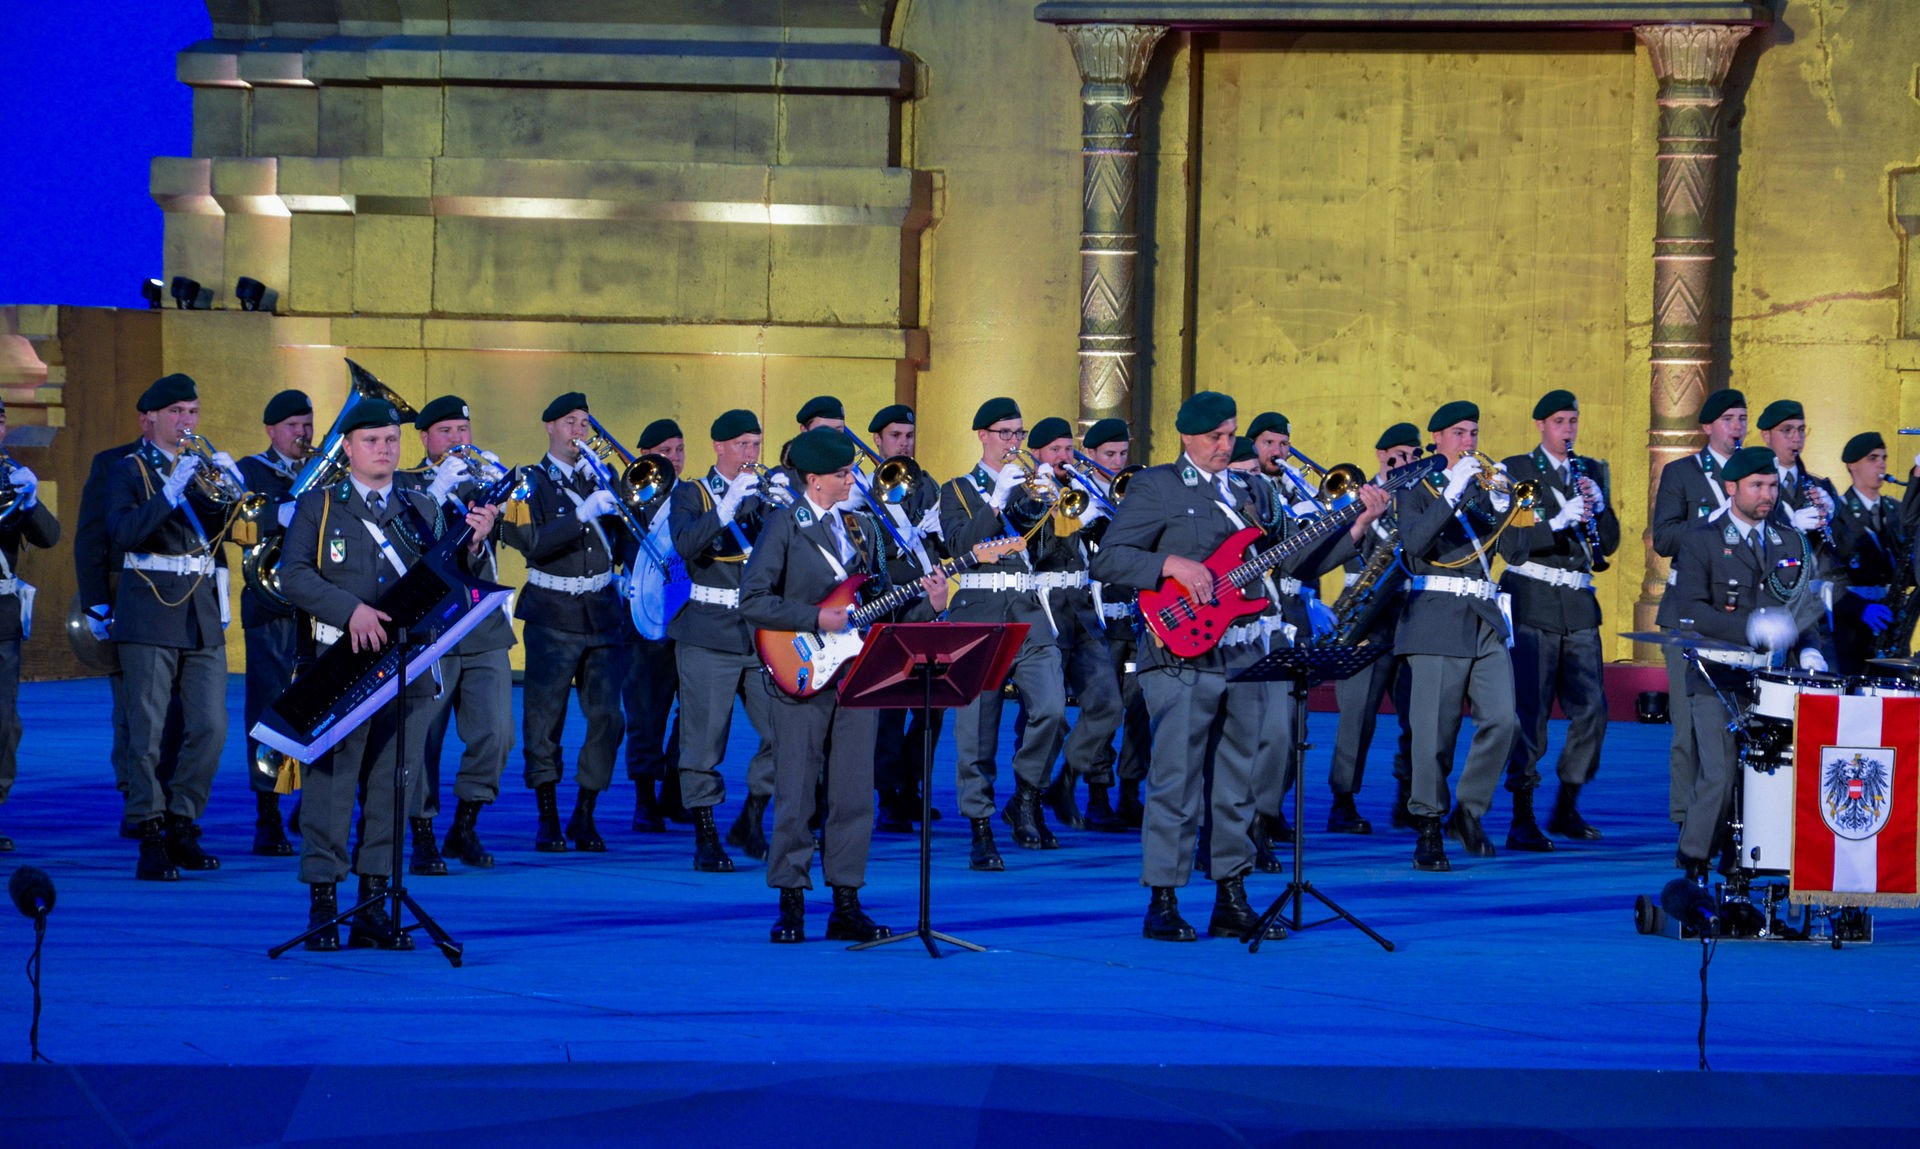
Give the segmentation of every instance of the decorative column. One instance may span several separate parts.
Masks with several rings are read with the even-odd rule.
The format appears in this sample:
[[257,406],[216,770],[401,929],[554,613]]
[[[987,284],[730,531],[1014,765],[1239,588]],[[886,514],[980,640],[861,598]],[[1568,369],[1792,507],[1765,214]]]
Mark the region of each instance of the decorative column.
[[[1699,24],[1637,26],[1636,38],[1647,47],[1658,83],[1658,148],[1653,327],[1651,345],[1650,477],[1647,507],[1650,521],[1662,468],[1670,461],[1698,451],[1701,441],[1696,415],[1708,392],[1715,257],[1713,214],[1724,82],[1737,46],[1751,32],[1747,26]],[[1653,551],[1650,531],[1645,535],[1646,575],[1635,611],[1635,628],[1650,630],[1671,564]]]
[[1138,117],[1141,83],[1155,47],[1168,28],[1153,25],[1070,24],[1060,26],[1069,40],[1082,81],[1083,127],[1083,216],[1081,250],[1082,285],[1079,345],[1080,417],[1082,430],[1100,417],[1129,418],[1135,350],[1135,275],[1138,246],[1137,221]]

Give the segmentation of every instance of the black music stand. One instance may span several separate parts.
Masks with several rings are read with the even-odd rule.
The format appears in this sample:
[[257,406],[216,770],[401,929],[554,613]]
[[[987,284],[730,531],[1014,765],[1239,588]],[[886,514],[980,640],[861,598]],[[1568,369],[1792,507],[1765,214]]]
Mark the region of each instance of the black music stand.
[[942,957],[936,941],[983,953],[985,947],[934,930],[931,923],[931,783],[934,746],[932,710],[961,708],[1005,678],[1026,637],[1029,624],[931,623],[880,624],[867,635],[864,649],[839,687],[839,705],[855,708],[889,709],[919,708],[923,743],[918,924],[915,930],[848,947],[859,951],[913,938],[922,939],[931,957]]
[[[1306,752],[1313,747],[1307,741],[1307,709],[1309,688],[1315,683],[1348,679],[1391,650],[1389,644],[1368,643],[1355,646],[1313,646],[1278,649],[1228,677],[1231,682],[1288,681],[1294,705],[1294,743],[1296,760],[1293,788],[1293,875],[1284,892],[1268,907],[1252,930],[1240,939],[1249,946],[1249,952],[1258,952],[1264,932],[1280,914],[1289,900],[1293,902],[1291,929],[1298,931],[1343,919],[1390,952],[1395,946],[1302,877],[1304,849],[1303,782],[1306,772]],[[1336,916],[1313,923],[1303,923],[1304,901],[1309,894],[1322,903]]]
[[[411,652],[417,647],[412,628],[400,627],[390,631],[402,681],[395,695],[396,725],[394,742],[395,766],[393,774],[393,827],[390,848],[390,870],[388,890],[362,900],[267,951],[271,960],[329,927],[349,925],[356,914],[384,900],[389,902],[389,919],[398,937],[415,928],[424,929],[454,968],[462,965],[463,947],[431,918],[404,887],[405,859],[407,773],[405,754],[408,709],[407,684],[404,679]],[[401,907],[411,912],[418,925],[402,926]]]

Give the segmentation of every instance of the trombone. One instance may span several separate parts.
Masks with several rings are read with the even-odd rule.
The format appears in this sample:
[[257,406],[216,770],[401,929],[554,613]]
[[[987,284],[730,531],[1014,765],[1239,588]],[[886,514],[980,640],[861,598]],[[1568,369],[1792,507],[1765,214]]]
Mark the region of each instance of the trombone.
[[1117,502],[1101,492],[1097,484],[1089,476],[1089,470],[1103,476],[1111,484],[1117,476],[1090,457],[1075,448],[1072,452],[1073,459],[1082,465],[1078,468],[1069,463],[1062,463],[1058,469],[1065,473],[1069,480],[1082,488],[1092,501],[1098,503],[1110,517],[1118,512]]
[[[589,413],[588,421],[593,433],[587,440],[572,440],[583,457],[592,456],[596,478],[605,470],[607,482],[603,484],[620,502],[628,506],[638,515],[644,515],[672,490],[676,479],[674,466],[665,456],[652,453],[635,457]],[[613,456],[620,460],[622,471],[616,478],[605,464]]]
[[1288,447],[1289,455],[1315,474],[1318,480],[1318,487],[1310,496],[1313,501],[1328,509],[1350,497],[1355,489],[1367,481],[1367,477],[1358,466],[1350,463],[1335,464],[1332,468],[1323,467],[1290,443]]
[[868,500],[877,504],[899,505],[905,503],[913,492],[915,485],[925,477],[925,471],[912,456],[900,455],[883,458],[856,433],[843,425],[839,428],[874,466],[874,477],[870,485],[863,480],[856,469],[855,476]]

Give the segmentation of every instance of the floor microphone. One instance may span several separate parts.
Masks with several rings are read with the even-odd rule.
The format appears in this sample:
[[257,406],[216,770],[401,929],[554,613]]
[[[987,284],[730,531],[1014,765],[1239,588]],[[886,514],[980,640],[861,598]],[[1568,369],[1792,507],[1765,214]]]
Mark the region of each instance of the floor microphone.
[[1709,892],[1688,878],[1680,877],[1667,882],[1661,893],[1661,908],[1667,916],[1701,933],[1717,932],[1719,921],[1716,903]]
[[56,892],[52,880],[42,869],[29,865],[22,865],[15,870],[9,882],[9,893],[14,906],[25,916],[35,919],[44,918],[54,906]]

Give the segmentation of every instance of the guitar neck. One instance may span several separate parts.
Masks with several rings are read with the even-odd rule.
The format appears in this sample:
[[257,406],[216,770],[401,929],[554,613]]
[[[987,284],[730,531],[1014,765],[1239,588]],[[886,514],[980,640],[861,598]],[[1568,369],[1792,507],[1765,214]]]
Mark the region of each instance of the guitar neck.
[[[905,605],[925,596],[926,592],[918,580],[897,586],[858,608],[849,617],[849,625],[855,628],[865,627],[877,619]],[[937,563],[935,569],[944,578],[979,565],[979,561],[971,553]]]
[[1227,573],[1226,578],[1235,586],[1241,588],[1248,586],[1277,564],[1318,544],[1339,530],[1347,528],[1359,515],[1362,505],[1356,501],[1318,516],[1301,532],[1274,546],[1258,553]]

